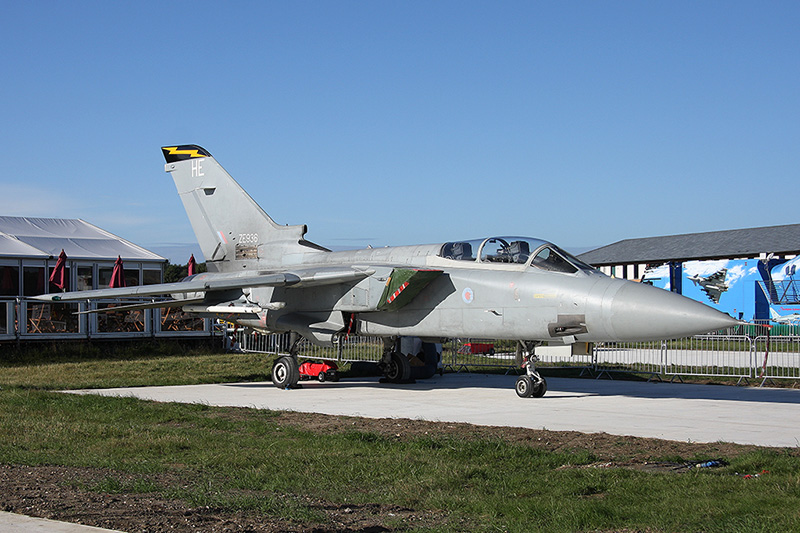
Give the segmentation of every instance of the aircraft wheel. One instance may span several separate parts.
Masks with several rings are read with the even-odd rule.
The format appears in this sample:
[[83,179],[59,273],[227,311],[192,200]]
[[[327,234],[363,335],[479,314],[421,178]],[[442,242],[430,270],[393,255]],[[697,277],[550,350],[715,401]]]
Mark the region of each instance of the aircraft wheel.
[[391,362],[386,366],[385,375],[388,380],[392,382],[402,382],[410,379],[411,371],[410,363],[407,357],[399,353],[393,352],[391,355]]
[[544,396],[547,390],[547,384],[546,380],[541,376],[539,381],[533,383],[533,387],[532,396],[536,398],[540,398]]
[[527,375],[521,375],[516,379],[515,389],[518,396],[522,398],[526,398],[530,397],[534,393],[534,389],[532,379]]
[[279,388],[295,387],[299,380],[299,371],[296,363],[292,357],[285,356],[278,359],[275,363],[272,370],[272,380],[274,385]]

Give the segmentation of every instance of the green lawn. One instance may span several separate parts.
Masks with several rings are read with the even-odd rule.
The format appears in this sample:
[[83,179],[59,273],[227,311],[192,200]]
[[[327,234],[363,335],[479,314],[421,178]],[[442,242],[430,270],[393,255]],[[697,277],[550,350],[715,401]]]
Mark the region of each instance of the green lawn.
[[[102,467],[113,472],[101,483],[88,489],[103,492],[153,492],[220,509],[246,510],[290,519],[299,523],[325,525],[325,517],[303,503],[308,496],[342,504],[388,504],[435,512],[442,517],[436,529],[502,531],[611,531],[619,529],[665,531],[800,531],[800,459],[796,450],[758,449],[726,458],[731,465],[716,469],[695,469],[685,473],[645,472],[624,468],[586,468],[598,460],[591,450],[548,451],[492,438],[459,439],[436,433],[404,440],[344,426],[335,431],[317,432],[277,423],[275,412],[159,403],[131,399],[63,394],[52,389],[259,380],[267,379],[271,362],[260,356],[205,353],[173,354],[156,345],[140,353],[28,354],[10,358],[0,369],[0,463],[9,464]],[[736,474],[766,471],[770,474],[748,479]],[[652,458],[673,460],[712,459],[708,457]],[[401,529],[404,524],[386,524]]]

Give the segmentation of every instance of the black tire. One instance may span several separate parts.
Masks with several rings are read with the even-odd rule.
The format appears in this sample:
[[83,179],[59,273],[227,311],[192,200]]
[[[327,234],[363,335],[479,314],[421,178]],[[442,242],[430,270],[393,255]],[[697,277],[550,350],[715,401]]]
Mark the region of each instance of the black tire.
[[299,380],[299,370],[295,360],[291,357],[285,356],[279,358],[275,363],[272,370],[272,380],[274,385],[279,388],[290,388],[296,386]]
[[517,378],[515,385],[515,389],[518,396],[522,398],[526,398],[530,397],[533,393],[533,383],[531,378],[527,375],[522,375]]
[[385,377],[391,382],[397,383],[406,381],[410,379],[411,371],[411,366],[408,359],[405,355],[394,352],[391,355],[391,362],[386,366],[385,373]]
[[317,377],[318,381],[320,382],[324,382],[326,381],[326,377],[325,372],[320,372]]
[[533,383],[533,387],[532,396],[535,398],[540,398],[544,396],[547,390],[547,383],[544,377],[540,377],[539,381]]

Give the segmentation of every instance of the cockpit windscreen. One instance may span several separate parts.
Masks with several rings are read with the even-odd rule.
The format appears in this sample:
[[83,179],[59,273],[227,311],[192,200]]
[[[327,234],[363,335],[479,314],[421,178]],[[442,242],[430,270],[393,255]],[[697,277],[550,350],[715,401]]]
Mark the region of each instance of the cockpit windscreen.
[[493,237],[486,239],[450,242],[443,244],[439,255],[444,258],[462,261],[473,261],[483,263],[515,264],[522,265],[530,263],[532,267],[554,272],[575,273],[580,270],[587,271],[597,271],[595,269],[554,245],[538,239],[523,237]]

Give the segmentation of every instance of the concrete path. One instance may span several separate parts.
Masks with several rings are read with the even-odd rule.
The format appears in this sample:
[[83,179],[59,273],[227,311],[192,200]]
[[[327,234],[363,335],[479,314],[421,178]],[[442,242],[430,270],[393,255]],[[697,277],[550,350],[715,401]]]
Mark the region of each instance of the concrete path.
[[39,518],[35,518],[7,512],[0,511],[0,532],[7,533],[101,533],[119,533],[112,530],[77,524],[62,522]]
[[377,378],[343,380],[337,383],[305,381],[301,390],[278,390],[270,383],[254,383],[132,388],[80,391],[84,393],[136,397],[164,402],[200,403],[218,406],[234,406],[378,418],[404,418],[555,430],[572,430],[590,433],[600,432],[694,442],[715,442],[720,441],[778,447],[800,447],[800,390],[685,384],[653,383],[584,379],[549,378],[547,395],[540,399],[520,399],[514,392],[515,376],[463,374],[450,374],[403,385],[380,384]]

